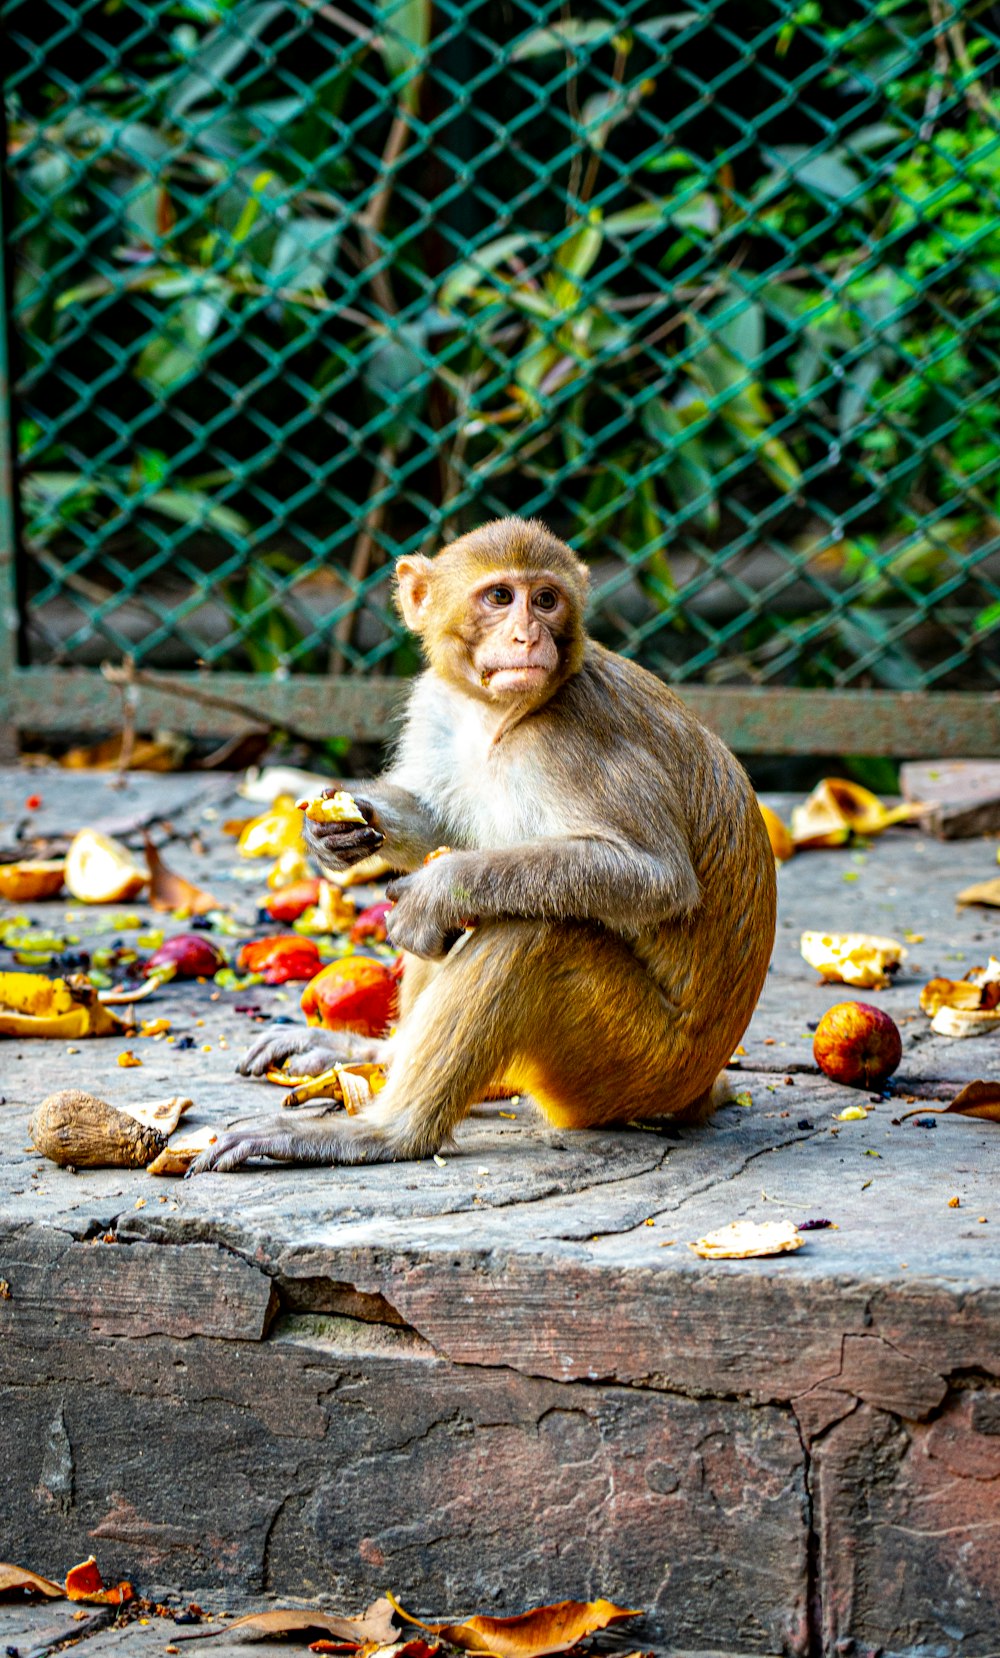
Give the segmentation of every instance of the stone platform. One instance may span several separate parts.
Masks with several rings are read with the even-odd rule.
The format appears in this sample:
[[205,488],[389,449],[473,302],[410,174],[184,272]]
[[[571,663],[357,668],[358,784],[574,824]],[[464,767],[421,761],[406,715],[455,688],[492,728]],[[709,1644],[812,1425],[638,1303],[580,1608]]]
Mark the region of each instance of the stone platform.
[[[0,1044],[0,1403],[0,1556],[54,1576],[93,1551],[106,1575],[240,1605],[256,1597],[312,1597],[351,1611],[388,1587],[416,1609],[449,1616],[601,1595],[648,1611],[633,1644],[747,1653],[985,1655],[1000,1648],[1000,1126],[945,1117],[894,1124],[901,1098],[875,1103],[865,1121],[837,1122],[835,1113],[865,1097],[827,1082],[812,1065],[810,1023],[851,991],[820,986],[797,952],[802,928],[923,934],[893,988],[863,995],[894,1014],[905,1040],[896,1096],[941,1103],[971,1078],[1000,1075],[1000,1036],[953,1042],[933,1036],[918,1006],[919,985],[935,974],[957,977],[1000,947],[1000,911],[955,908],[954,894],[995,871],[995,840],[936,844],[913,830],[892,830],[867,851],[803,854],[779,872],[780,924],[771,975],[732,1081],[753,1103],[727,1106],[705,1130],[566,1134],[541,1127],[528,1102],[475,1112],[445,1160],[338,1171],[261,1168],[179,1183],[125,1171],[60,1171],[28,1148],[26,1118],[46,1092],[72,1084],[122,1102],[184,1091],[197,1101],[190,1121],[226,1124],[276,1109],[278,1090],[234,1077],[231,1062],[255,1029],[234,1005],[296,1013],[295,987],[207,997],[207,986],[171,986],[144,1008],[198,1039],[190,1050],[131,1038],[143,1068],[118,1068],[119,1041]],[[29,791],[44,801],[30,821],[46,833],[104,821],[133,834],[142,819],[169,823],[168,861],[251,914],[259,885],[237,880],[220,820],[248,811],[220,778],[133,778],[118,792],[105,776],[0,773],[0,843],[16,835]],[[794,1256],[709,1264],[686,1245],[734,1218],[830,1219]],[[48,903],[31,912],[56,926],[64,907]]]

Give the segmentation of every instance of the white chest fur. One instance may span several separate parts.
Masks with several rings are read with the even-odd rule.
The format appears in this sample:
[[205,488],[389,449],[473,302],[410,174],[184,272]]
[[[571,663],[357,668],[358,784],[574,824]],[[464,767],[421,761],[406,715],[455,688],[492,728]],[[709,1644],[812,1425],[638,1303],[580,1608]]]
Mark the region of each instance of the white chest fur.
[[563,832],[546,802],[545,781],[522,744],[494,741],[500,720],[497,710],[425,676],[414,690],[396,761],[390,770],[393,780],[435,809],[444,818],[456,846],[485,848],[508,846]]

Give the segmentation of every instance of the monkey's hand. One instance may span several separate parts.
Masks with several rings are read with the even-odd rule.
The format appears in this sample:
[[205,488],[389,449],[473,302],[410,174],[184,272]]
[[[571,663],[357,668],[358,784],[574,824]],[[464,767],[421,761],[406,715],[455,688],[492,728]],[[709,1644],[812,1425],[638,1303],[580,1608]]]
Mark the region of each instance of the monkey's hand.
[[[323,867],[335,870],[346,869],[378,852],[385,840],[385,835],[376,823],[376,808],[369,800],[355,798],[355,804],[366,820],[363,825],[353,821],[318,822],[308,818],[303,819],[303,832],[310,849]],[[323,798],[331,797],[339,792],[335,785],[323,790]]]
[[255,1127],[241,1127],[223,1133],[193,1161],[187,1177],[208,1172],[229,1172],[241,1167],[253,1158],[266,1158],[280,1162],[293,1162],[303,1160],[297,1154],[297,1136],[295,1131],[279,1121],[271,1121]]
[[462,893],[455,891],[447,873],[450,857],[442,857],[411,875],[394,879],[386,888],[386,896],[394,903],[386,918],[388,936],[394,946],[424,959],[438,959],[446,955],[456,937],[471,920],[462,910]]
[[329,1031],[321,1027],[294,1025],[281,1025],[258,1034],[236,1066],[237,1073],[244,1076],[263,1077],[271,1070],[278,1069],[292,1059],[294,1074],[304,1076],[317,1076],[337,1063],[360,1062],[373,1062],[381,1057],[384,1044],[346,1031]]

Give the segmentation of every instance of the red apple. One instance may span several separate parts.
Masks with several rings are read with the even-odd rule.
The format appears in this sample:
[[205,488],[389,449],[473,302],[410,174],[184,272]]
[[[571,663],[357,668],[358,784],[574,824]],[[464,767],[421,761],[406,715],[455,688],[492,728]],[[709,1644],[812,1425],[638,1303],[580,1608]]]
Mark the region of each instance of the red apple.
[[849,1086],[868,1089],[879,1089],[896,1070],[902,1057],[902,1045],[899,1030],[891,1017],[879,1008],[862,1002],[842,1002],[830,1008],[819,1022],[814,1036],[813,1051],[816,1062],[825,1074],[833,1080]]
[[147,976],[161,967],[173,966],[178,979],[213,976],[220,968],[226,965],[225,955],[216,945],[202,934],[181,934],[166,940],[149,958],[146,964]]

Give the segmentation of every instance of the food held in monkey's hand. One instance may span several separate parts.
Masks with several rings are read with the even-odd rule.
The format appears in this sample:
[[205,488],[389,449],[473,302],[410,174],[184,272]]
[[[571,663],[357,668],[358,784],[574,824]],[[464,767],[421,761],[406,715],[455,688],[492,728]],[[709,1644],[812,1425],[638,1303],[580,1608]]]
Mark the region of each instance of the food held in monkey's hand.
[[326,791],[321,794],[301,799],[296,802],[297,807],[304,812],[307,819],[313,822],[324,823],[340,823],[344,822],[365,823],[366,819],[351,795],[347,791],[340,790],[332,792]]
[[797,1250],[805,1241],[794,1224],[786,1221],[768,1222],[737,1221],[713,1231],[688,1245],[695,1253],[705,1259],[743,1259],[766,1256]]
[[262,973],[265,983],[274,985],[294,981],[308,981],[321,971],[322,963],[318,949],[313,940],[294,933],[251,941],[241,947],[236,961],[241,972]]
[[157,976],[162,968],[173,968],[172,976],[181,979],[207,978],[212,976],[226,965],[226,957],[222,950],[202,933],[178,934],[165,941],[147,960],[145,970],[147,976]]
[[848,1086],[869,1089],[880,1088],[897,1069],[902,1057],[902,1044],[899,1030],[890,1016],[880,1009],[862,1002],[844,1002],[831,1007],[819,1022],[814,1036],[813,1051],[816,1063],[830,1079]]
[[[303,822],[305,839],[310,851],[325,870],[339,872],[373,857],[384,844],[385,834],[374,824],[375,808],[365,799],[355,799],[341,791],[332,791],[313,804],[318,808],[336,808],[334,815],[315,816],[307,810]],[[349,809],[335,805],[339,799],[349,803]]]
[[75,899],[88,903],[120,903],[135,897],[148,882],[148,872],[125,846],[111,837],[93,829],[81,829],[70,843],[65,862],[65,883]]
[[861,933],[836,933],[804,932],[800,940],[800,952],[808,964],[816,969],[827,982],[844,983],[856,988],[886,988],[908,953],[903,945],[891,938]]
[[64,859],[52,860],[27,860],[6,864],[0,864],[0,899],[13,903],[33,902],[55,897],[62,889],[64,882]]
[[351,956],[329,964],[311,980],[301,998],[301,1007],[310,1025],[321,1025],[328,1030],[349,1030],[367,1037],[383,1036],[396,1014],[399,970],[365,956]]

